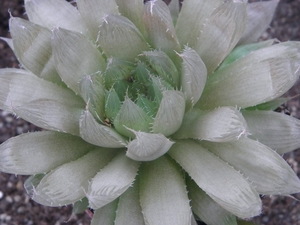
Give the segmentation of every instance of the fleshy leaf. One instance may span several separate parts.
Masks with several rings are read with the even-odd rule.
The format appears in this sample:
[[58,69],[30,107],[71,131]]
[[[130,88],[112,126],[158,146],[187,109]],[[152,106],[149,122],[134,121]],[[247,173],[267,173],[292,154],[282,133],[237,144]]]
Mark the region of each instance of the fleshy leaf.
[[191,206],[193,210],[193,211],[201,220],[207,224],[212,225],[237,225],[236,218],[235,216],[234,216],[223,208],[218,204],[202,190],[198,187],[198,186],[192,179],[188,178],[187,179],[187,185],[189,198],[191,199]]
[[[240,38],[245,28],[246,22],[246,4],[241,0],[229,0],[231,1],[226,1],[214,11],[207,21],[201,32],[201,33],[195,44],[195,49],[205,64],[209,75],[215,70],[236,45]],[[216,49],[218,49],[218,53],[216,55]]]
[[88,200],[85,196],[84,198],[79,200],[80,201],[75,202],[73,206],[72,213],[76,214],[83,213],[87,208],[88,210]]
[[152,123],[153,119],[145,112],[131,100],[127,97],[125,97],[125,100],[119,112],[114,120],[114,126],[117,131],[123,135],[134,138],[136,136],[127,128],[137,131],[149,132],[150,130],[150,123]]
[[256,50],[266,47],[268,47],[275,43],[275,40],[273,39],[269,40],[268,40],[256,43],[238,46],[231,51],[230,54],[229,54],[218,68],[218,70],[229,65],[233,62],[239,59]]
[[222,4],[224,0],[209,0],[209,2],[205,0],[184,0],[182,6],[176,25],[176,31],[177,35],[182,47],[186,45],[193,48],[197,40],[201,33],[201,31],[207,22],[207,20],[216,8]]
[[53,170],[46,175],[35,188],[35,192],[33,194],[32,199],[37,202],[41,204],[54,207],[74,203],[81,199],[85,196],[85,191],[88,187],[90,179],[97,174],[98,171],[106,165],[115,156],[116,150],[108,149],[103,149],[99,148],[92,151],[90,151],[85,155],[75,161],[70,162],[65,164]]
[[276,8],[278,4],[279,0],[270,0],[272,1],[267,1],[255,2],[248,4],[247,5],[247,23],[246,28],[238,44],[241,45],[256,42],[258,39],[262,34],[268,27],[274,15]]
[[257,141],[246,138],[243,138],[237,141],[218,144],[220,143],[204,142],[202,145],[241,172],[251,183],[260,194],[273,195],[286,195],[299,192],[300,188],[300,181],[296,174],[280,155],[279,155],[273,150]]
[[85,101],[87,105],[88,110],[91,112],[94,117],[101,121],[105,121],[105,99],[106,91],[104,86],[102,83],[102,78],[101,74],[96,74],[92,76],[88,75],[83,78],[80,83],[80,92],[82,97]]
[[167,91],[163,91],[163,96],[157,113],[154,119],[152,130],[155,133],[160,133],[166,136],[168,136],[174,133],[181,126],[185,110],[185,99],[182,93],[178,91],[166,90]]
[[99,172],[97,174],[91,181],[88,188],[87,196],[89,200],[90,207],[94,209],[98,209],[104,206],[113,201],[121,195],[130,187],[134,180],[137,174],[139,167],[140,163],[132,160],[125,156],[124,152],[120,152],[112,161]]
[[196,51],[190,48],[186,47],[183,52],[179,55],[182,59],[183,60],[182,65],[182,69],[181,84],[182,90],[185,94],[187,99],[187,107],[188,109],[193,107],[200,98],[206,82],[207,76],[207,70],[205,66],[205,65]]
[[101,24],[104,22],[104,19],[107,14],[119,14],[118,7],[115,1],[116,0],[108,0],[110,1],[104,0],[78,0],[76,1],[78,8],[78,10],[90,33],[94,41],[96,41]]
[[75,108],[66,104],[63,104],[53,100],[45,99],[40,99],[38,100],[32,101],[24,104],[20,106],[14,107],[13,110],[18,116],[27,121],[35,125],[45,129],[73,134],[79,136],[79,121],[83,108]]
[[196,105],[203,109],[213,109],[220,106],[231,106],[245,108],[270,101],[280,96],[292,87],[300,75],[299,64],[300,56],[300,44],[296,42],[286,42],[267,47],[250,53],[246,56],[232,63],[228,66],[215,72],[208,80],[202,95],[199,101]]
[[203,191],[204,191],[216,202],[225,209],[235,215],[241,218],[248,218],[260,214],[261,210],[261,201],[254,187],[236,170],[218,157],[202,147],[199,143],[191,140],[186,140],[182,141],[177,141],[171,148],[168,153],[176,160],[191,177]]
[[118,208],[116,214],[115,224],[113,225],[145,225],[145,224],[139,199],[139,180],[136,180],[133,185],[134,186],[130,187],[120,196],[118,204]]
[[118,6],[119,12],[120,10],[121,15],[127,18],[133,22],[138,29],[139,29],[141,33],[144,33],[143,14],[144,1],[142,0],[132,0],[128,1],[120,0],[115,0]]
[[99,209],[95,210],[91,223],[91,225],[115,225],[115,221],[118,204],[119,199],[116,199],[116,200],[110,203]]
[[130,61],[134,61],[138,54],[139,54],[143,51],[149,50],[147,44],[142,35],[138,29],[130,20],[125,17],[117,15],[110,14],[105,16],[104,21],[101,25],[97,40],[97,42],[108,58],[109,57],[114,57],[125,60]]
[[105,69],[105,62],[101,54],[98,50],[96,46],[91,43],[86,37],[78,33],[66,30],[60,28],[53,31],[51,39],[53,53],[56,65],[57,70],[64,83],[65,83],[76,93],[80,93],[80,82],[83,77],[87,75],[91,75],[99,73]]
[[5,41],[8,46],[14,51],[13,41],[12,38],[10,38],[0,37],[0,40]]
[[170,12],[168,7],[163,1],[157,0],[151,0],[146,3],[144,7],[144,12],[143,17],[146,31],[146,35],[149,40],[149,42],[155,49],[159,49],[167,53],[170,57],[175,54],[174,50],[179,52],[180,48],[180,45],[176,35],[175,30]]
[[61,165],[70,161],[75,160],[85,154],[94,147],[81,139],[73,135],[49,131],[42,131],[44,132],[39,132],[23,134],[12,138],[0,145],[0,171],[14,174],[29,175],[33,174],[44,173]]
[[115,131],[114,129],[108,126],[100,124],[96,121],[90,112],[86,110],[84,114],[81,116],[80,121],[80,136],[86,141],[92,144],[103,147],[112,148],[121,148],[125,147],[126,143],[126,139]]
[[34,23],[38,24],[51,30],[56,27],[59,27],[70,30],[85,34],[88,32],[77,9],[68,2],[63,0],[25,0],[25,5],[26,13],[30,21]]
[[192,109],[190,112],[186,113],[183,119],[184,123],[182,125],[179,129],[172,137],[181,139],[190,138],[201,140],[206,140],[216,142],[224,142],[236,140],[243,136],[247,135],[247,124],[241,113],[235,108],[231,107],[221,107],[211,111],[203,111],[196,109]]
[[253,111],[243,110],[242,113],[248,124],[251,135],[250,137],[257,140],[267,146],[274,150],[279,154],[283,154],[289,152],[298,148],[300,148],[300,138],[299,140],[300,132],[300,121],[297,119],[287,115],[280,113],[273,112],[269,111]]
[[116,117],[121,108],[122,104],[119,98],[117,93],[116,93],[115,89],[110,89],[112,90],[107,91],[105,98],[105,112],[106,116],[109,120],[113,121]]
[[179,0],[171,0],[169,4],[168,5],[170,11],[174,26],[176,25],[180,10],[180,4]]
[[145,57],[151,68],[155,70],[159,76],[169,83],[174,87],[178,87],[180,77],[176,67],[172,61],[165,52],[161,51],[150,51],[146,52],[143,52],[142,56],[146,56]]
[[126,155],[130,158],[137,161],[149,161],[154,160],[158,158],[167,152],[173,144],[174,142],[171,141],[161,134],[156,134],[141,132],[139,132],[131,131],[135,134],[136,138],[130,142],[128,143]]
[[39,77],[57,83],[61,83],[61,79],[58,74],[55,67],[54,60],[52,53],[50,40],[51,32],[47,29],[43,27],[25,20],[18,18],[11,17],[10,22],[10,30],[13,40],[14,52],[16,56],[22,65],[28,70]]
[[140,172],[140,200],[145,221],[145,224],[158,225],[164,225],[168,224],[177,225],[191,225],[191,211],[183,177],[179,167],[168,156],[163,156],[154,161],[142,164]]
[[9,112],[13,112],[13,108],[22,105],[31,101],[42,99],[48,99],[56,101],[64,105],[68,105],[77,108],[84,108],[84,103],[81,98],[77,96],[71,91],[55,84],[51,82],[41,79],[34,75],[24,70],[18,69],[0,69],[0,108]]

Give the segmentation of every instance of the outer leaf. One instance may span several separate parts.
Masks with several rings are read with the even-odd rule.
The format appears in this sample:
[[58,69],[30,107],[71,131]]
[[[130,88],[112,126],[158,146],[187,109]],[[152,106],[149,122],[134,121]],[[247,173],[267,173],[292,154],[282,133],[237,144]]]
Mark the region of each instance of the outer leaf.
[[51,32],[47,29],[43,27],[25,20],[18,18],[10,18],[10,30],[13,40],[14,52],[16,56],[25,68],[33,73],[39,77],[57,83],[61,83],[61,79],[58,74],[55,68],[54,59],[52,53],[50,40]]
[[166,136],[168,136],[174,133],[181,126],[185,110],[185,100],[182,93],[178,91],[174,91],[168,90],[163,92],[163,97],[160,104],[158,111],[154,119],[153,125],[152,129],[154,133],[161,133]]
[[83,141],[82,139],[72,135],[49,131],[42,131],[44,132],[39,132],[23,134],[12,138],[0,145],[0,171],[8,173],[26,175],[44,173],[61,165],[70,161],[75,160],[85,154],[95,147]]
[[115,225],[114,221],[115,221],[116,214],[118,205],[118,199],[116,199],[116,200],[110,203],[99,209],[95,210],[91,223],[91,225]]
[[247,5],[247,25],[245,30],[238,44],[241,45],[248,43],[252,43],[257,41],[258,39],[262,34],[268,27],[274,15],[276,8],[278,4],[279,0],[273,0],[271,1],[255,2],[248,4]]
[[99,29],[101,25],[104,21],[104,17],[108,14],[119,14],[118,9],[118,7],[115,1],[116,0],[108,0],[110,1],[104,0],[77,0],[78,11],[79,11],[83,20],[88,28],[89,32],[91,35],[94,41],[96,41],[98,35]]
[[85,196],[84,198],[74,203],[72,211],[73,214],[85,213],[84,212],[87,208],[88,210],[88,200]]
[[41,99],[26,103],[20,106],[13,108],[14,112],[19,116],[25,120],[34,124],[42,128],[50,130],[63,132],[73,134],[79,136],[79,119],[83,109],[81,108],[77,108],[63,104],[53,100],[45,99]]
[[156,49],[160,49],[165,52],[170,56],[174,55],[174,50],[179,52],[180,48],[179,42],[176,36],[175,30],[170,12],[168,6],[162,1],[155,0],[151,0],[146,3],[144,7],[144,12],[143,17],[146,30],[146,34],[149,40],[149,43]]
[[92,180],[89,185],[87,195],[90,205],[94,209],[98,209],[106,205],[114,200],[124,193],[132,184],[136,176],[140,163],[132,160],[125,156],[124,152],[121,152],[106,166],[99,172],[97,174]]
[[105,53],[107,57],[114,57],[125,60],[130,61],[134,61],[138,54],[139,54],[143,51],[149,50],[147,44],[142,35],[138,29],[130,20],[125,17],[117,15],[110,14],[105,16],[104,21],[101,26],[97,40],[97,42]]
[[186,114],[183,119],[183,123],[179,129],[173,136],[173,137],[182,139],[186,138],[190,138],[202,140],[206,140],[216,142],[224,142],[236,140],[243,136],[247,135],[247,125],[245,120],[240,112],[236,108],[230,107],[221,107],[211,111],[203,111],[196,109],[192,110]]
[[125,147],[126,143],[126,139],[115,131],[113,128],[100,124],[95,120],[90,112],[86,110],[84,114],[81,116],[80,121],[80,136],[86,141],[95,145],[103,147],[112,148],[121,148]]
[[87,30],[78,11],[71,4],[66,1],[62,0],[25,0],[25,5],[26,13],[28,16],[30,21],[34,23],[38,24],[51,30],[55,27],[59,27],[70,30],[85,34]]
[[209,77],[207,84],[201,97],[198,103],[197,102],[198,107],[205,109],[213,109],[220,106],[236,106],[244,108],[263,103],[274,99],[280,96],[293,86],[300,74],[299,65],[300,55],[299,51],[300,47],[299,43],[295,42],[285,42],[255,51],[240,59],[232,63],[228,66],[219,70]]
[[80,87],[79,83],[84,76],[89,75],[96,74],[105,69],[105,63],[100,52],[97,49],[87,38],[80,34],[62,29],[54,29],[52,36],[52,48],[56,65],[56,68],[58,72],[63,81],[76,93],[80,93]]
[[149,161],[154,160],[158,158],[167,152],[174,143],[166,138],[164,135],[160,134],[154,134],[142,132],[139,132],[131,131],[135,134],[136,138],[130,142],[128,144],[128,149],[126,153],[127,156],[132,159],[138,161]]
[[205,0],[185,0],[182,5],[181,11],[180,11],[176,26],[176,31],[177,35],[182,47],[186,45],[193,48],[197,40],[200,35],[201,31],[207,22],[207,20],[215,9],[224,2],[221,0],[210,0],[209,2]]
[[[205,64],[209,75],[215,70],[236,45],[240,38],[245,28],[246,20],[246,4],[244,4],[242,0],[236,1],[231,0],[226,2],[217,8],[208,19],[208,20],[195,44],[195,49]],[[216,55],[216,49],[218,49],[218,53]]]
[[260,142],[268,146],[274,150],[279,154],[283,154],[291,151],[296,149],[300,147],[300,138],[299,140],[300,132],[300,122],[298,119],[279,113],[267,111],[250,111],[246,110],[242,112],[249,126],[249,129],[253,139],[256,139]]
[[133,186],[128,188],[120,197],[116,214],[115,225],[145,225],[145,224],[139,199],[139,181],[135,181]]
[[182,67],[181,84],[182,90],[185,94],[187,98],[187,106],[188,108],[192,108],[200,98],[206,82],[207,74],[207,70],[205,66],[205,65],[196,51],[190,48],[186,47],[183,52],[183,53],[179,55],[182,59],[183,60]]
[[81,199],[85,196],[85,190],[87,189],[90,179],[114,157],[116,151],[109,149],[97,149],[90,151],[84,156],[75,161],[67,163],[53,170],[47,174],[35,188],[35,192],[33,194],[32,199],[37,202],[44,205],[51,206],[58,206],[70,204],[75,202]]
[[187,184],[189,197],[191,200],[191,206],[193,211],[201,220],[207,224],[212,225],[237,225],[236,218],[235,216],[234,216],[223,208],[218,204],[202,190],[198,187],[196,183],[189,178],[188,177]]
[[176,25],[180,10],[180,4],[179,0],[171,0],[169,4],[168,5],[172,18],[174,26]]
[[84,103],[81,98],[77,96],[71,91],[48,81],[43,80],[24,70],[18,69],[0,69],[0,108],[9,112],[13,112],[13,108],[22,105],[31,101],[42,99],[48,99],[53,100],[66,105],[78,108],[84,107]]
[[116,0],[116,2],[118,6],[119,12],[120,10],[121,15],[131,20],[140,31],[142,33],[144,32],[143,15],[143,10],[144,4],[143,0],[132,0],[128,1],[120,0]]
[[149,132],[150,130],[150,123],[152,123],[153,119],[145,112],[131,100],[127,97],[126,97],[121,108],[119,112],[114,120],[114,126],[117,131],[123,135],[130,137],[135,137],[135,135],[127,128],[137,131]]
[[221,144],[209,142],[202,144],[212,152],[241,172],[244,176],[248,178],[258,192],[261,194],[271,195],[276,194],[286,195],[299,192],[300,188],[300,180],[288,164],[275,151],[260,143],[250,139],[244,138],[237,141],[224,143]]
[[142,164],[140,175],[140,200],[145,221],[145,224],[158,225],[164,225],[168,224],[177,225],[191,225],[191,212],[183,178],[179,167],[169,158],[164,155],[156,160],[149,163]]
[[[240,173],[234,169],[221,159],[202,147],[197,143],[191,140],[187,140],[183,141],[177,141],[168,152],[183,168],[197,184],[200,188],[206,192],[211,198],[225,209],[235,215],[241,218],[248,218],[259,214],[261,210],[261,201],[256,191]],[[206,171],[204,172],[198,172],[200,171]]]

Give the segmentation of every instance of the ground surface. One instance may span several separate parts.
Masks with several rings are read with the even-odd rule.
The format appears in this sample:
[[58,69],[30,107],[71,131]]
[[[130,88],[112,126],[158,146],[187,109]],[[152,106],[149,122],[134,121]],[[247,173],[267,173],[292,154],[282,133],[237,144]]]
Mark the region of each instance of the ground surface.
[[[58,225],[62,224],[73,225],[88,225],[90,222],[89,216],[82,214],[71,216],[71,207],[53,208],[41,206],[32,201],[26,194],[23,188],[23,184],[26,176],[17,176],[0,173],[0,225]],[[294,40],[300,41],[300,0],[281,0],[275,18],[267,32],[263,36],[263,38],[277,38],[281,41]],[[273,197],[263,197],[264,207],[263,212],[261,216],[253,219],[259,225],[300,225],[300,202],[288,197],[281,197],[273,196]],[[4,112],[0,111],[0,143],[6,140],[10,137],[25,132],[37,130],[38,128],[20,119],[16,119],[12,116]],[[13,16],[23,17],[23,8],[22,6],[23,0],[0,0],[0,37],[9,37],[8,29],[9,9]],[[11,67],[18,67],[18,63],[14,57],[11,51],[4,42],[0,41],[0,68]],[[300,178],[300,149],[284,156]],[[300,110],[299,97],[288,103],[293,116],[300,118]],[[300,86],[298,83],[289,93],[290,97],[300,94]],[[300,199],[300,194],[293,197]]]

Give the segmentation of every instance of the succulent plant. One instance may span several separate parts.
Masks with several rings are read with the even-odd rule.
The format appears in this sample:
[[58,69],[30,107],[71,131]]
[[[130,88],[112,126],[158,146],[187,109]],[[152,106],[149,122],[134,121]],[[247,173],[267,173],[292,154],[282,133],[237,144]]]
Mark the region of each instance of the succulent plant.
[[13,174],[32,175],[25,181],[25,188],[34,201],[51,207],[74,204],[74,212],[80,212],[89,207],[95,210],[91,224],[107,225],[111,224],[188,225],[194,224],[199,219],[210,225],[236,225],[238,218],[246,219],[261,214],[261,195],[288,195],[300,191],[300,180],[281,155],[300,147],[300,122],[290,116],[272,111],[289,99],[281,97],[296,81],[300,73],[300,43],[291,41],[278,44],[276,40],[256,42],[270,23],[278,1],[248,3],[244,0],[184,0],[181,7],[178,0],[172,0],[168,5],[160,0],[152,0],[145,3],[141,0],[78,0],[72,3],[62,0],[25,0],[25,7],[29,20],[11,17],[10,22],[11,39],[3,39],[11,46],[22,67],[0,69],[0,108],[16,115],[44,129],[43,131],[23,134],[8,140],[0,146],[0,171]]

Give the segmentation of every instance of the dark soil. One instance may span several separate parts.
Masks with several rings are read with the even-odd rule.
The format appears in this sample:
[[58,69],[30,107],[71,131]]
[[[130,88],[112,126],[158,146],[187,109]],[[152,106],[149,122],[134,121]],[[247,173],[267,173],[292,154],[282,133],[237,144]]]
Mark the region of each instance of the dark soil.
[[[54,208],[41,206],[30,199],[25,192],[23,185],[26,176],[18,176],[0,173],[0,225],[58,225],[62,224],[71,225],[86,225],[90,224],[90,219],[86,214],[72,215],[72,208],[69,206],[58,208]],[[260,216],[252,220],[259,225],[300,225],[300,203],[295,198],[300,199],[300,194],[296,194],[292,197],[264,196],[263,201],[264,205],[263,212]],[[300,0],[281,0],[278,7],[275,17],[268,31],[263,34],[262,39],[271,38],[276,38],[281,41],[295,40],[300,41]],[[0,110],[0,143],[11,137],[26,132],[38,130],[38,128],[23,120],[17,118]],[[0,37],[9,37],[8,26],[9,15],[8,10],[13,16],[27,18],[24,14],[23,0],[0,0]],[[18,67],[18,63],[8,46],[4,42],[0,41],[0,68],[13,67]],[[300,177],[300,149],[283,156]],[[290,110],[292,115],[300,119],[300,103],[299,97],[290,101],[287,106]],[[300,95],[300,81],[288,94],[290,96]]]

